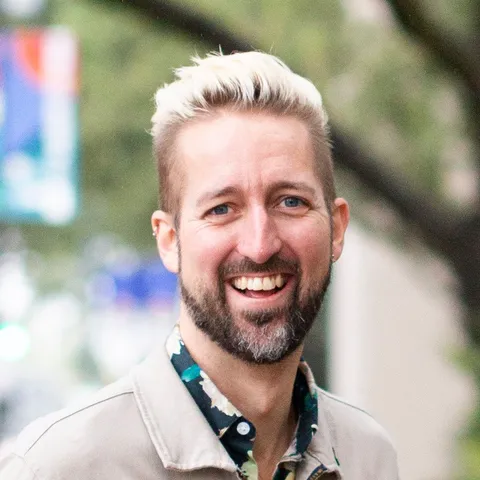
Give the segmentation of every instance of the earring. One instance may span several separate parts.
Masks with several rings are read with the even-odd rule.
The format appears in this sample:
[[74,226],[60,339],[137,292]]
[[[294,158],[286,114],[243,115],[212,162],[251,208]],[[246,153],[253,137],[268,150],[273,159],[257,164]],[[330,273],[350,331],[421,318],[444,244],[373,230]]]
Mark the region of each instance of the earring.
[[152,236],[156,237],[158,233],[158,227],[154,228],[153,233],[152,231]]

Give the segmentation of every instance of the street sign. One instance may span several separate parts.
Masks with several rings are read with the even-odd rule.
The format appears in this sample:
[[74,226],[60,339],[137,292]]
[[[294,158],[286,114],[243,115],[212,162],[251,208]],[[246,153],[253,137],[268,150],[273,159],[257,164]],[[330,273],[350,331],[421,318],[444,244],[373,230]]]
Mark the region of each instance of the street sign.
[[70,31],[62,27],[28,30],[21,29],[0,34],[0,219],[13,222],[32,221],[53,224],[63,224],[71,221],[77,212],[78,196],[77,162],[78,152],[78,115],[77,111],[79,66],[77,41]]

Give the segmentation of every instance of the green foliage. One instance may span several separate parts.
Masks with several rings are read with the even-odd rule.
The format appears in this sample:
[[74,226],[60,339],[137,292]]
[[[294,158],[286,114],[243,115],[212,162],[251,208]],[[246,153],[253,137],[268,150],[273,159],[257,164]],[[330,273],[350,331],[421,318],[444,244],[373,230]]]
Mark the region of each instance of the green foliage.
[[462,464],[464,468],[464,472],[462,475],[462,480],[480,480],[480,441],[478,437],[476,438],[472,437],[467,439],[466,439],[461,442],[462,452]]
[[444,29],[454,35],[457,39],[466,40],[474,32],[478,30],[480,20],[479,15],[479,4],[477,0],[457,0],[453,2],[449,0],[422,0],[423,8],[427,11],[429,15],[442,25]]
[[[461,461],[459,470],[460,480],[480,480],[480,403],[477,401],[476,407],[470,416],[468,424],[464,431],[460,437],[459,441]],[[455,353],[452,360],[461,368],[471,375],[477,386],[480,386],[480,347],[476,346],[469,346]]]

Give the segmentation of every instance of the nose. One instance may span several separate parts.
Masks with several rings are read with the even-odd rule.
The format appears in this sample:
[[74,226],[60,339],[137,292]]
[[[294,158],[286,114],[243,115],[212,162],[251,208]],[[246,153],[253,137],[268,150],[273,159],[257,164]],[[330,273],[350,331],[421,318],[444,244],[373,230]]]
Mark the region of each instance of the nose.
[[251,210],[242,223],[237,249],[242,256],[247,257],[258,264],[264,263],[273,255],[279,252],[282,246],[282,241],[279,234],[278,228],[274,220],[265,208],[258,206]]

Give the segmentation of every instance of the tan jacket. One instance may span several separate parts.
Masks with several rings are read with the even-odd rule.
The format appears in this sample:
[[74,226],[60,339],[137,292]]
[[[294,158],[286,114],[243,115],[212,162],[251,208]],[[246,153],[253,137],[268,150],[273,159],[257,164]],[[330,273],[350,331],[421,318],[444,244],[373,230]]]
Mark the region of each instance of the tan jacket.
[[[103,389],[87,402],[79,406],[51,414],[34,422],[22,432],[7,454],[0,461],[0,480],[159,480],[166,479],[225,480],[238,478],[234,464],[196,405],[171,364],[166,352],[162,349],[153,353],[128,376]],[[296,479],[397,480],[398,476],[395,451],[383,429],[367,414],[319,389],[319,427],[303,460],[297,469]]]

